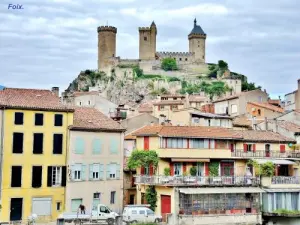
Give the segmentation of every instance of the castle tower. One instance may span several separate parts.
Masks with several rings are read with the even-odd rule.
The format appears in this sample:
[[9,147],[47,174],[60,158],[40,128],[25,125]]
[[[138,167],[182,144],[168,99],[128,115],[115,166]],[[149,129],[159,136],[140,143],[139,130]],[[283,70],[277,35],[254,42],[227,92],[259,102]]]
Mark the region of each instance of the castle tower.
[[116,57],[116,38],[117,28],[112,26],[101,26],[97,28],[98,34],[98,68],[99,70],[103,70],[109,66],[110,64],[110,60],[112,57]]
[[150,27],[139,27],[139,59],[144,60],[148,60],[155,59],[156,47],[156,41],[157,29],[155,24],[154,21],[153,21]]
[[195,61],[205,63],[205,45],[206,35],[202,29],[198,24],[197,26],[197,21],[195,17],[194,23],[194,27],[188,36],[189,42],[189,52],[193,52],[195,55]]

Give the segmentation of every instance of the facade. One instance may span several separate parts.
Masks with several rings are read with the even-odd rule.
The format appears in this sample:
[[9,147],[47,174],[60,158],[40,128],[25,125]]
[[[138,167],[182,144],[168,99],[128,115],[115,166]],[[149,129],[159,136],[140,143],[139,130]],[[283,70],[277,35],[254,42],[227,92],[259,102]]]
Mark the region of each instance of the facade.
[[291,110],[300,109],[300,79],[298,79],[297,84],[297,90],[294,91],[285,95],[285,110],[287,111]]
[[213,102],[215,106],[215,113],[218,114],[226,114],[232,116],[236,116],[247,113],[247,103],[250,102],[259,102],[257,103],[267,102],[268,98],[268,94],[264,91],[259,90],[261,89],[257,89],[252,91],[242,92],[239,94],[219,99]]
[[[265,191],[259,188],[260,180],[253,167],[247,164],[248,159],[259,158],[258,163],[263,163],[270,160],[277,165],[275,176],[288,177],[296,176],[299,166],[292,160],[298,160],[300,155],[289,147],[289,143],[295,143],[294,139],[287,138],[276,133],[265,131],[237,131],[230,129],[211,127],[163,126],[147,126],[133,133],[136,137],[136,148],[141,150],[156,149],[160,159],[157,169],[149,168],[142,168],[138,169],[136,178],[137,204],[145,203],[144,196],[145,191],[149,185],[154,185],[158,196],[156,212],[160,214],[173,225],[175,220],[181,224],[186,224],[186,220],[193,224],[214,224],[218,223],[239,224],[261,224],[262,220],[260,209],[260,194]],[[191,176],[191,167],[196,167],[196,176]],[[171,172],[166,175],[166,168]]]
[[42,220],[52,220],[57,218],[58,214],[64,211],[65,199],[66,171],[66,163],[68,147],[68,126],[72,124],[73,120],[73,109],[67,107],[61,104],[57,95],[47,90],[28,89],[6,88],[0,92],[0,106],[2,113],[1,156],[1,203],[2,207],[0,217],[0,221],[11,221],[26,220],[30,215],[35,214]]
[[80,204],[85,205],[88,212],[96,207],[99,203],[107,205],[113,210],[119,213],[122,211],[123,199],[123,175],[122,171],[123,163],[123,142],[125,129],[120,126],[120,124],[107,117],[99,111],[93,108],[76,108],[74,115],[74,123],[70,128],[70,148],[68,160],[68,178],[66,190],[66,208],[68,212],[76,212]]
[[247,112],[250,116],[254,117],[259,120],[259,119],[263,119],[266,118],[271,119],[279,116],[283,114],[284,113],[284,109],[265,102],[260,103],[258,102],[248,102],[247,105]]

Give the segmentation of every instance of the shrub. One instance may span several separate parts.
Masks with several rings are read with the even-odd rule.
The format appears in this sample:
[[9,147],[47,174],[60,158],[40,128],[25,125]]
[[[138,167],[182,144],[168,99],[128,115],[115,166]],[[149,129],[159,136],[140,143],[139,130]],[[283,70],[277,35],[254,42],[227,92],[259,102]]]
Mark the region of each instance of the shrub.
[[164,168],[164,174],[165,176],[169,176],[171,173],[170,168]]
[[150,207],[154,212],[156,207],[157,207],[156,202],[157,204],[157,193],[155,189],[155,186],[149,186],[146,190],[146,194],[145,196],[148,204],[150,204]]
[[162,69],[166,71],[173,71],[178,69],[177,64],[175,59],[171,58],[165,58],[162,60],[161,67]]
[[175,77],[171,77],[167,80],[170,82],[177,81],[181,81],[179,78]]
[[261,165],[261,175],[267,177],[272,177],[274,175],[275,169],[275,165],[271,162],[267,162]]
[[192,176],[196,176],[197,172],[197,168],[193,166],[193,167],[190,168],[190,175]]

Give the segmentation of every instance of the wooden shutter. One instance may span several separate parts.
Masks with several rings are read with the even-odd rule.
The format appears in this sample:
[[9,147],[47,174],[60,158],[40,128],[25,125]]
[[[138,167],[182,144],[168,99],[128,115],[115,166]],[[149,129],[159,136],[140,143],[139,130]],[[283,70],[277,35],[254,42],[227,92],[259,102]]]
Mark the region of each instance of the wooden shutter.
[[174,176],[174,164],[172,163],[170,163],[170,175],[173,176]]
[[116,179],[120,179],[120,164],[116,164]]
[[99,179],[104,179],[104,166],[105,165],[101,164],[99,166]]
[[93,142],[93,151],[92,149],[93,154],[101,154],[101,140],[99,139],[94,139]]
[[205,175],[205,176],[209,176],[209,164],[210,163],[206,162],[204,163]]
[[83,138],[77,137],[75,141],[75,153],[78,154],[83,154],[84,152],[84,142]]
[[280,145],[280,153],[285,153],[285,145]]
[[144,138],[144,150],[147,151],[149,150],[149,137],[147,136],[145,137]]
[[187,167],[186,162],[183,162],[183,173],[185,173],[187,169]]
[[50,187],[52,186],[52,166],[48,166],[47,175],[47,186]]
[[106,175],[107,179],[110,179],[110,164],[107,164],[106,169]]
[[247,152],[247,144],[243,144],[244,150],[244,152]]
[[62,175],[61,186],[65,187],[66,185],[67,173],[66,166],[62,166]]
[[145,173],[145,169],[142,165],[141,170],[141,175],[144,175]]
[[256,152],[256,144],[253,144],[253,152]]
[[90,164],[89,167],[89,180],[93,180],[93,164]]
[[86,173],[85,175],[86,171],[86,165],[81,165],[81,180],[84,180],[82,181],[86,180]]
[[149,174],[151,177],[154,173],[154,168],[152,164],[149,166]]

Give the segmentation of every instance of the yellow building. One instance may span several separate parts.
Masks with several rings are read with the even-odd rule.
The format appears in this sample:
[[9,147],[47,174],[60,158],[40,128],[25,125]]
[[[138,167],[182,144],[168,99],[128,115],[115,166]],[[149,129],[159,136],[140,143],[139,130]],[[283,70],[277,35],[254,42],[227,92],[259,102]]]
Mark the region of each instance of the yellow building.
[[[267,131],[255,131],[251,130],[241,131],[217,127],[173,126],[150,125],[142,128],[133,133],[136,137],[136,148],[140,150],[156,150],[160,159],[157,169],[154,171],[152,167],[138,169],[135,181],[137,188],[137,204],[145,203],[145,193],[148,185],[154,185],[157,192],[157,203],[156,214],[162,214],[164,218],[170,213],[174,215],[182,214],[187,216],[192,215],[200,215],[203,220],[203,214],[226,214],[228,224],[234,221],[234,215],[247,213],[249,218],[241,217],[239,221],[251,221],[255,224],[261,222],[259,195],[263,191],[259,188],[260,184],[260,178],[256,176],[254,168],[246,163],[250,159],[255,159],[261,164],[267,161],[272,161],[276,166],[274,182],[284,177],[298,176],[298,164],[294,162],[300,159],[300,153],[289,148],[289,144],[296,143],[293,139],[285,137],[279,134]],[[205,224],[215,224],[221,221],[208,222],[211,216],[206,218]],[[191,167],[196,168],[196,174],[191,174]],[[222,202],[221,209],[213,202]]]
[[67,171],[66,167],[68,138],[68,126],[72,124],[73,120],[73,110],[61,104],[58,95],[58,88],[53,88],[52,91],[48,90],[27,89],[7,88],[0,92],[1,126],[1,174],[2,178],[1,189],[1,204],[0,221],[6,221],[27,220],[29,215],[36,214],[40,220],[54,220],[64,210],[65,200],[65,190]]

